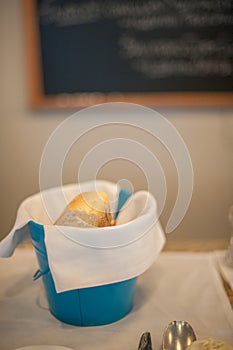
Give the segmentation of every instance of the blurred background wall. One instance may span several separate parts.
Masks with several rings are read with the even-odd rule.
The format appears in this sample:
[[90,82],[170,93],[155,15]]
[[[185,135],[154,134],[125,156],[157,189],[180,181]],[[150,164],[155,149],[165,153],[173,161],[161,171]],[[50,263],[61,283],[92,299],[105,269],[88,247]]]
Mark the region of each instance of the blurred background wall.
[[[1,165],[0,180],[1,192],[0,211],[1,215],[0,228],[0,238],[4,237],[9,231],[14,223],[18,206],[23,199],[32,194],[39,191],[38,174],[41,155],[46,142],[53,131],[67,116],[71,115],[71,111],[33,111],[29,109],[24,29],[24,23],[21,2],[17,0],[4,1],[0,0],[0,7],[0,109],[1,127],[0,131],[1,153]],[[177,229],[169,236],[169,240],[179,241],[198,240],[220,241],[227,245],[230,235],[230,227],[228,221],[228,210],[233,201],[233,110],[220,108],[208,109],[193,108],[183,109],[156,109],[171,122],[182,136],[189,150],[193,164],[194,174],[194,187],[192,201],[185,217]],[[163,226],[166,225],[177,195],[177,178],[176,169],[163,148],[151,138],[144,135],[134,129],[120,127],[114,131],[117,136],[131,137],[143,143],[155,153],[162,165],[166,175],[168,194],[161,220]],[[78,166],[82,158],[91,147],[102,140],[106,139],[106,130],[101,128],[83,137],[78,144],[73,147],[64,164],[63,179],[64,183],[75,182],[77,177]],[[114,181],[127,177],[133,184],[135,190],[145,188],[146,180],[141,172],[133,164],[117,161],[108,164],[100,170],[99,177]],[[85,123],[85,119],[81,119],[79,123]],[[112,128],[109,133],[113,133]]]

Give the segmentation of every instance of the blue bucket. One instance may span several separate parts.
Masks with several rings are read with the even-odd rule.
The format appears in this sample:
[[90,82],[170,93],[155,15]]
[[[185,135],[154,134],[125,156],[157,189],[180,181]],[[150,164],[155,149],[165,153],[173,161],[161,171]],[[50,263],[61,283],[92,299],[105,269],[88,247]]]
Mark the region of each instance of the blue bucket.
[[[136,284],[136,278],[101,286],[79,289],[58,293],[56,291],[53,279],[49,268],[47,254],[44,239],[44,230],[43,226],[32,221],[29,221],[29,228],[32,241],[37,257],[40,269],[34,277],[34,279],[42,277],[48,301],[50,312],[59,320],[66,323],[79,326],[95,326],[107,324],[117,321],[127,315],[131,309],[133,304],[133,300]],[[118,203],[118,212],[130,195],[127,191],[121,190]]]

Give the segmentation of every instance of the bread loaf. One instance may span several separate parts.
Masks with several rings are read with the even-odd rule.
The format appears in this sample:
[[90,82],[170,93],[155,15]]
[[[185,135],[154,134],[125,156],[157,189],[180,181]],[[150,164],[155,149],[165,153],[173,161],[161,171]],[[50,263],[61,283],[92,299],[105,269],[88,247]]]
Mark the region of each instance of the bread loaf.
[[84,192],[75,197],[68,205],[60,216],[55,223],[55,225],[69,226],[82,227],[101,227],[110,226],[112,222],[112,215],[111,217],[109,202],[107,194],[103,192]]
[[230,344],[222,340],[215,339],[211,338],[206,338],[208,339],[199,340],[194,342],[189,346],[185,349],[188,350],[233,350],[233,346]]

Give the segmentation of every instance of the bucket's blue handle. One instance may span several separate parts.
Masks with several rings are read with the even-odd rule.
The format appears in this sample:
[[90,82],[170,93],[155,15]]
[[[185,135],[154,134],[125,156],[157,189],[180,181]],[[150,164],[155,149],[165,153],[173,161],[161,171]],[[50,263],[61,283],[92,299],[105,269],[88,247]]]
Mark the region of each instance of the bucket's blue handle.
[[41,277],[49,272],[49,268],[46,269],[42,271],[39,269],[37,270],[33,276],[33,280],[35,281]]

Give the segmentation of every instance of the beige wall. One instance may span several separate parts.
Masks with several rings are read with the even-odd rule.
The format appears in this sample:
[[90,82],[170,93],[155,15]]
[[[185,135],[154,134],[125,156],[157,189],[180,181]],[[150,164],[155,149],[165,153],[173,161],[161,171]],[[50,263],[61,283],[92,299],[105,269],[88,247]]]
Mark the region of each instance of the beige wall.
[[[0,62],[0,78],[1,156],[1,171],[0,175],[1,193],[0,209],[1,215],[0,229],[1,237],[7,234],[14,222],[17,207],[24,198],[39,190],[38,175],[40,159],[44,146],[52,131],[69,115],[71,111],[55,112],[36,112],[29,109],[27,99],[26,60],[21,2],[16,0],[0,1],[0,43],[1,47]],[[163,109],[159,110],[178,130],[186,143],[192,159],[195,179],[193,195],[190,207],[183,221],[169,239],[173,240],[204,239],[214,240],[221,239],[228,241],[230,232],[227,216],[228,208],[233,202],[233,159],[232,155],[233,143],[233,110],[215,109],[193,109]],[[151,139],[136,131],[128,129],[116,128],[114,132],[109,130],[113,137],[117,136],[132,137],[148,146],[154,152],[161,162],[166,174],[168,193],[166,204],[161,220],[164,226],[174,204],[177,188],[177,178],[174,166],[163,148]],[[64,167],[64,183],[75,181],[79,162],[91,146],[106,138],[106,130],[100,130],[82,138],[79,144],[74,146],[66,160]],[[118,162],[109,164],[101,170],[99,176],[114,181],[124,177],[125,172],[136,189],[144,188],[146,183],[145,178],[142,173],[135,175],[135,167],[127,163]],[[81,119],[80,123],[85,123],[85,119]]]

